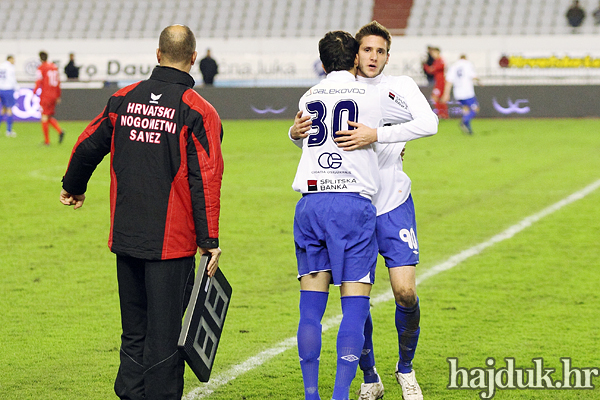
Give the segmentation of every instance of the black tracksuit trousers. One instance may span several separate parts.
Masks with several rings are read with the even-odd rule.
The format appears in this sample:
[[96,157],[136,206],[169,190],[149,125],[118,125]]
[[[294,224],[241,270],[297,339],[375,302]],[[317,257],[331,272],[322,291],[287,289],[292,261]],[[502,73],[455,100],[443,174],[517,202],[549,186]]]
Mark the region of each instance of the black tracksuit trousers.
[[190,296],[194,278],[194,257],[153,261],[117,255],[117,272],[123,333],[121,337],[120,364],[114,387],[116,395],[125,400],[180,400],[183,393],[184,360],[178,352],[177,343],[181,328],[181,321]]

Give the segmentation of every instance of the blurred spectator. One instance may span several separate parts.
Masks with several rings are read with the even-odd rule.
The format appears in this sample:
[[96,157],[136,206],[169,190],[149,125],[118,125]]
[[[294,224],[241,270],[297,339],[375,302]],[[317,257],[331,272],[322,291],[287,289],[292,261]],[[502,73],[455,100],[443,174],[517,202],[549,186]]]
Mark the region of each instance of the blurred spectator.
[[[430,66],[434,63],[434,59],[431,54],[432,46],[428,46],[427,49],[427,56],[425,62],[424,60],[424,65],[425,65]],[[424,66],[423,71],[426,77],[428,82],[428,86],[432,86],[435,84],[435,80],[434,75],[427,72]]]
[[592,14],[594,19],[594,23],[596,26],[600,25],[600,3],[599,6],[594,10]]
[[214,81],[214,77],[218,74],[218,66],[215,60],[211,56],[211,52],[208,48],[206,55],[200,62],[199,68],[202,74],[205,86],[212,86]]
[[572,6],[567,10],[566,17],[570,26],[576,28],[580,26],[585,18],[585,11],[580,5],[578,0],[574,0]]
[[70,80],[78,80],[79,78],[79,71],[80,67],[75,66],[74,59],[74,53],[70,53],[69,56],[69,63],[65,66],[64,71],[69,81]]

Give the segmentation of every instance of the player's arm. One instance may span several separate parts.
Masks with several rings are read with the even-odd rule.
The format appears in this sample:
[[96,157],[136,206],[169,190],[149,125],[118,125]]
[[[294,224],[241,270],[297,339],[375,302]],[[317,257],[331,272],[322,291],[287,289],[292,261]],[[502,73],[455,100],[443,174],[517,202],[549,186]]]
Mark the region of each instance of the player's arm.
[[441,95],[440,102],[443,103],[447,103],[450,99],[450,95],[452,88],[453,84],[451,81],[447,80],[446,79],[444,91],[442,97]]
[[369,145],[377,141],[378,137],[377,132],[377,128],[372,128],[361,123],[357,123],[352,121],[348,121],[348,126],[355,128],[351,130],[344,130],[336,132],[336,137],[334,140],[339,147],[347,151],[355,150]]
[[42,73],[38,68],[36,71],[36,79],[35,86],[33,92],[34,94],[38,94],[37,91],[41,88],[43,77]]
[[375,128],[371,128],[362,124],[349,121],[348,124],[356,128],[353,130],[345,130],[336,132],[337,137],[335,140],[341,148],[348,151],[361,148],[375,142],[384,143],[391,143],[406,142],[424,137],[431,136],[437,133],[439,120],[430,107],[429,103],[412,78],[404,77],[402,83],[403,87],[401,91],[405,94],[408,108],[413,118],[411,121]]
[[294,124],[290,128],[288,132],[288,137],[292,140],[294,144],[301,148],[303,140],[309,135],[308,132],[311,128],[312,121],[310,115],[303,116],[303,112],[298,110],[294,120]]

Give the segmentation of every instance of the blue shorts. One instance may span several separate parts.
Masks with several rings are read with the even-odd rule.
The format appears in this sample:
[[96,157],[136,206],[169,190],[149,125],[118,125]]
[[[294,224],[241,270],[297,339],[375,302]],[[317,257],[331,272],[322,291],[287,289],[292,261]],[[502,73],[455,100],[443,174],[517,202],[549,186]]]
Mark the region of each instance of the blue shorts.
[[313,273],[325,271],[331,271],[333,283],[338,286],[343,282],[353,282],[374,283],[377,254],[377,244],[375,236],[376,216],[376,210],[370,200],[355,193],[316,193],[303,196],[297,204],[294,221],[294,236],[298,269],[298,278]]
[[4,107],[10,108],[15,105],[14,90],[0,90],[0,102],[3,108]]
[[402,204],[393,210],[377,217],[376,234],[380,254],[384,257],[387,268],[414,265],[419,264],[419,254],[415,213],[412,195],[409,195],[408,199]]
[[469,99],[459,100],[459,102],[460,104],[467,107],[472,110],[476,111],[479,106],[476,97],[473,97]]

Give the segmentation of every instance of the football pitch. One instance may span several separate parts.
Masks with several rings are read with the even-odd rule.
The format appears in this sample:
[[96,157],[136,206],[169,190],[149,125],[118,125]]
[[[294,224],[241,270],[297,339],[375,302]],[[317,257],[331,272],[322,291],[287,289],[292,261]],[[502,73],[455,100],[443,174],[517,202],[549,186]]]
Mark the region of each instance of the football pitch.
[[[421,335],[413,366],[426,399],[475,399],[492,394],[494,399],[600,399],[600,333],[600,119],[475,119],[475,136],[460,134],[456,120],[441,121],[438,135],[408,143],[403,167],[413,181],[412,190],[416,208],[421,261],[417,273],[421,312]],[[41,146],[42,135],[39,123],[15,123],[16,139],[0,135],[0,399],[115,399],[112,388],[119,361],[120,319],[114,255],[106,247],[109,225],[109,172],[107,158],[98,168],[90,182],[84,207],[76,211],[59,203],[60,181],[77,137],[86,124],[82,122],[61,122],[67,134],[62,146],[53,131],[51,147]],[[303,399],[303,387],[294,339],[297,326],[299,296],[292,230],[294,207],[300,196],[290,188],[301,152],[286,137],[291,121],[224,121],[224,161],[220,238],[222,251],[221,267],[234,290],[210,383],[200,383],[188,368],[185,381],[185,399]],[[399,353],[386,266],[380,261],[372,295],[376,365],[389,400],[403,398],[392,372]],[[332,287],[325,319],[320,375],[321,399],[331,398],[335,371],[335,343],[340,312],[339,291]],[[512,358],[515,367],[534,380],[512,389],[502,373]],[[354,399],[363,377],[359,369],[350,392]],[[567,357],[571,368],[569,383],[562,377]],[[463,376],[452,388],[453,366],[462,369],[453,376]]]

